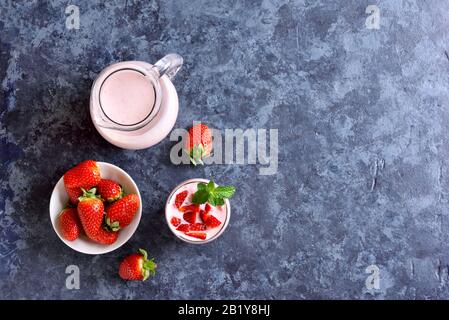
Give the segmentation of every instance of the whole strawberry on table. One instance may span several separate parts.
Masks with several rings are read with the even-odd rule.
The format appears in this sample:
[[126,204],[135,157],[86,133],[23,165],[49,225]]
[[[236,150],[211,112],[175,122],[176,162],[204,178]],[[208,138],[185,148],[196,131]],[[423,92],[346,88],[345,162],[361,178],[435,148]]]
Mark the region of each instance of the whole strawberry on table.
[[148,260],[147,252],[143,249],[139,249],[139,252],[130,255],[125,258],[121,263],[119,267],[119,273],[120,277],[124,280],[133,280],[144,281],[150,276],[154,276],[157,265],[154,261],[154,258]]
[[93,160],[86,160],[72,168],[65,173],[63,178],[65,188],[69,197],[69,204],[59,215],[58,220],[61,233],[64,238],[69,241],[74,241],[83,233],[91,240],[97,243],[108,245],[114,243],[118,237],[119,231],[129,225],[132,221],[139,208],[140,204],[139,197],[135,194],[125,195],[124,191],[118,182],[108,179],[102,179],[99,165]]
[[184,150],[188,155],[190,160],[193,165],[204,164],[203,159],[210,156],[212,154],[213,146],[213,142],[212,131],[207,125],[202,123],[198,123],[189,129],[186,137]]

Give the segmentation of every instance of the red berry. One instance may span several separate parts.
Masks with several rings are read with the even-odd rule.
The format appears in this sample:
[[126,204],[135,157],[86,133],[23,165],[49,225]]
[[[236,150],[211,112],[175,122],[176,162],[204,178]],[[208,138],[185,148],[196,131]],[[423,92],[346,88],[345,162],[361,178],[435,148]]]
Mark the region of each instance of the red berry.
[[83,188],[87,190],[95,186],[100,182],[101,178],[100,173],[100,169],[96,161],[92,160],[87,160],[82,162],[76,166],[72,168],[65,173],[63,178],[66,189]]
[[209,213],[210,212],[212,208],[210,204],[208,203],[206,203],[204,211],[206,212],[204,213]]
[[79,197],[83,195],[83,192],[81,188],[67,188],[66,186],[66,191],[69,196],[70,201],[73,205],[77,205],[79,201]]
[[189,154],[191,161],[194,165],[199,164],[203,164],[202,159],[209,156],[211,153],[213,146],[212,134],[211,131],[207,125],[201,123],[195,125],[189,129],[185,145],[185,151]]
[[207,226],[203,223],[194,223],[189,225],[189,231],[203,231],[207,229]]
[[207,234],[203,232],[187,232],[186,235],[196,238],[203,240],[205,240],[207,236]]
[[192,211],[198,213],[200,211],[200,207],[199,205],[191,204],[192,205],[183,206],[179,208],[179,211],[183,212],[187,212]]
[[121,198],[123,195],[122,189],[120,185],[116,182],[112,180],[106,179],[102,179],[97,186],[97,189],[99,194],[102,198],[103,199],[109,202],[112,202],[117,200]]
[[191,211],[184,213],[183,217],[185,221],[186,221],[192,224],[196,222],[196,218],[197,214],[198,213]]
[[217,227],[222,224],[221,223],[217,218],[212,215],[208,215],[207,219],[206,219],[205,223],[208,229]]
[[139,253],[132,254],[126,257],[121,263],[119,267],[119,274],[122,279],[127,280],[134,280],[145,281],[150,275],[154,276],[157,266],[153,259],[147,260],[147,253],[144,249],[139,249]]
[[93,240],[101,244],[109,245],[114,243],[117,240],[119,233],[103,229],[104,228],[100,228],[98,232],[92,237],[92,241]]
[[185,191],[178,193],[175,198],[175,206],[176,208],[180,208],[184,202],[188,195],[188,191],[186,189]]
[[106,224],[110,227],[112,231],[116,231],[129,225],[132,221],[140,206],[140,201],[138,195],[134,194],[130,194],[112,203],[106,210]]
[[172,217],[170,223],[171,221],[171,223],[174,227],[178,227],[181,223],[181,219],[180,219],[176,217]]
[[206,210],[200,210],[200,213],[199,214],[202,221],[205,222],[207,220],[208,216],[208,214],[204,211]]
[[65,208],[60,214],[58,218],[61,233],[64,238],[69,241],[73,241],[78,238],[81,232],[82,228],[81,223],[78,216],[77,210],[74,208]]
[[[214,228],[219,226],[221,223],[217,218],[203,210],[200,211],[200,216],[201,220],[205,223],[208,229]],[[210,209],[209,210],[210,212]]]
[[82,198],[78,205],[77,209],[80,220],[84,230],[86,234],[89,238],[93,240],[99,232],[101,228],[103,222],[104,208],[103,202],[99,199],[94,196],[95,195],[90,194],[90,197],[86,197]]
[[189,230],[189,224],[182,224],[178,226],[176,230],[183,232],[188,232]]
[[84,192],[83,197],[81,197],[77,209],[80,220],[86,234],[90,239],[98,243],[108,245],[114,243],[118,237],[117,233],[105,230],[102,226],[103,222],[104,212],[104,205],[102,201],[95,195],[92,188],[92,190]]

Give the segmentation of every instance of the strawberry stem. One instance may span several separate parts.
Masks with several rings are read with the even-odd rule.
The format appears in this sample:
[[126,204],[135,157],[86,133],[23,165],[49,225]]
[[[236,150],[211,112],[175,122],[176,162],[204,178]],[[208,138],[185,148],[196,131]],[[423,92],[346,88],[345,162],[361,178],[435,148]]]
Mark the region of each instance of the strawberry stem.
[[118,221],[111,221],[110,218],[106,218],[105,221],[106,229],[111,231],[116,232],[120,230],[121,229],[120,224]]
[[147,261],[147,255],[148,257],[146,250],[140,248],[139,251],[139,253],[143,255],[145,261],[146,259]]
[[139,249],[139,253],[143,256],[142,270],[143,282],[151,276],[154,276],[156,273],[157,264],[154,262],[154,258],[147,260],[148,256],[147,252],[143,249]]
[[86,190],[83,188],[80,189],[83,191],[83,195],[78,198],[78,199],[80,202],[87,199],[92,198],[96,198],[102,200],[101,197],[96,195],[96,188],[93,188],[89,190]]

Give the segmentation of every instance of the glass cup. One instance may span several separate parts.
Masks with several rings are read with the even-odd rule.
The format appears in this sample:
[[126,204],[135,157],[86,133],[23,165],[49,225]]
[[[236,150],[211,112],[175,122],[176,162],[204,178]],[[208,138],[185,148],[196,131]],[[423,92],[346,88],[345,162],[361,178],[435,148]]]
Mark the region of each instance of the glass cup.
[[225,208],[226,215],[225,219],[222,223],[218,228],[220,228],[213,236],[204,240],[195,239],[195,240],[190,237],[183,234],[182,232],[176,231],[176,228],[172,225],[170,220],[173,216],[171,212],[176,209],[173,205],[173,199],[181,188],[189,184],[202,182],[207,184],[210,180],[198,178],[194,178],[185,181],[176,186],[170,194],[166,202],[165,211],[166,222],[167,222],[169,228],[173,233],[177,237],[181,240],[188,243],[193,244],[201,244],[208,243],[218,238],[226,229],[229,223],[230,218],[231,214],[231,209],[229,200],[225,198],[225,203],[223,207]]

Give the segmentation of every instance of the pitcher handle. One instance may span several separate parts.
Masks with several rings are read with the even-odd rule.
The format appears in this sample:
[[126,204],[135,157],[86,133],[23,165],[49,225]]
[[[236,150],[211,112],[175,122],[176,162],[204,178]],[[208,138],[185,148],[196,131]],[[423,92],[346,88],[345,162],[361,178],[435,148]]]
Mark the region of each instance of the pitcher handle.
[[169,54],[168,54],[154,64],[154,66],[158,72],[160,77],[166,74],[170,80],[172,80],[181,67],[183,63],[183,59],[180,55],[173,53]]

